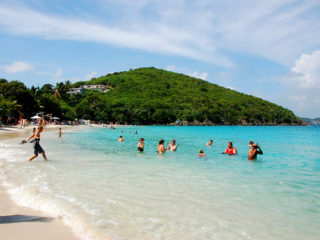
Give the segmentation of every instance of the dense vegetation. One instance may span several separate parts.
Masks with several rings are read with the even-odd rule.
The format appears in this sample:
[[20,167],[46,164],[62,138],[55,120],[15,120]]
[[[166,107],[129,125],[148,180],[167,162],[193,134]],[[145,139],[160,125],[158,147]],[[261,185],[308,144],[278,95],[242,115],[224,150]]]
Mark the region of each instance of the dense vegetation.
[[[201,124],[251,124],[255,125],[266,124],[270,125],[281,124],[302,124],[301,120],[290,111],[282,107],[259,98],[243,94],[205,81],[180,74],[153,68],[141,68],[128,71],[110,74],[84,82],[78,82],[73,85],[69,82],[59,83],[55,86],[46,84],[40,88],[31,87],[29,90],[23,83],[15,81],[8,82],[4,79],[0,80],[0,107],[4,110],[0,111],[3,116],[10,113],[15,116],[21,112],[24,117],[28,118],[40,111],[52,114],[66,120],[81,119],[88,119],[97,121],[126,123],[131,124],[166,124],[173,123],[179,120],[184,123]],[[68,95],[67,93],[70,87],[77,87],[83,84],[101,84],[114,86],[107,92],[101,92],[90,90],[81,95]]]

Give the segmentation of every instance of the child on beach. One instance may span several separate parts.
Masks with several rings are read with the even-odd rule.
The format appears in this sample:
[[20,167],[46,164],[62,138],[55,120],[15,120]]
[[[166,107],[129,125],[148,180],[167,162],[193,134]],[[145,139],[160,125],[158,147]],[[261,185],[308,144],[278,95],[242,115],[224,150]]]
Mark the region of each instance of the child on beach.
[[29,140],[34,139],[33,148],[34,146],[34,156],[33,156],[28,160],[31,161],[35,158],[39,156],[37,155],[40,153],[42,154],[44,159],[47,160],[45,152],[40,145],[40,135],[43,130],[43,126],[39,126],[35,133],[29,137],[26,141],[26,144]]

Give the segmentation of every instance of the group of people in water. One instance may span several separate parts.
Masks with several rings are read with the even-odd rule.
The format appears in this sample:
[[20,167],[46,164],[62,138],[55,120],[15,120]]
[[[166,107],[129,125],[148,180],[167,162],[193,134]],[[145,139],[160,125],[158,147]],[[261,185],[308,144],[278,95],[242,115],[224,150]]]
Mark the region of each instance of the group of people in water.
[[[40,135],[43,131],[43,126],[38,126],[38,128],[33,128],[33,134],[26,140],[22,140],[22,144],[29,142],[29,141],[33,143],[34,155],[28,160],[31,161],[34,159],[41,153],[46,161],[47,159],[45,152],[40,144]],[[172,139],[169,144],[167,148],[165,147],[165,143],[162,138],[159,142],[157,149],[158,154],[164,154],[167,150],[173,152],[177,150],[176,140]],[[248,160],[255,160],[258,154],[264,154],[260,147],[257,143],[255,143],[251,140],[248,145],[250,148],[248,152]],[[228,146],[222,154],[233,155],[237,155],[237,149],[234,147],[232,142],[228,142]],[[144,152],[144,138],[140,138],[140,139],[137,145],[138,152]],[[207,157],[203,150],[199,150],[198,157]],[[62,138],[62,130],[60,127],[58,133],[58,138]],[[121,134],[117,141],[124,142],[125,140]],[[208,146],[213,145],[213,141],[212,139],[205,145]],[[139,134],[136,130],[134,134]],[[123,133],[123,130],[120,131]]]
[[[167,150],[173,152],[177,150],[177,147],[176,142],[173,138],[166,149],[164,141],[165,140],[161,139],[158,144],[157,150],[158,154],[164,154]],[[256,144],[251,140],[249,143],[250,150],[248,152],[248,159],[250,160],[254,160],[256,159],[258,154],[263,154],[263,152],[258,144]],[[232,142],[228,142],[228,146],[224,152],[221,153],[223,154],[232,155],[236,155],[238,150],[234,147]],[[144,138],[140,138],[140,139],[137,145],[138,152],[143,152],[144,150]],[[206,157],[206,155],[203,150],[199,150],[198,156],[201,157]],[[206,146],[210,146],[214,143],[212,139],[207,143],[206,142]],[[121,134],[118,140],[120,142],[126,141],[125,140]],[[138,134],[136,130],[135,134]]]

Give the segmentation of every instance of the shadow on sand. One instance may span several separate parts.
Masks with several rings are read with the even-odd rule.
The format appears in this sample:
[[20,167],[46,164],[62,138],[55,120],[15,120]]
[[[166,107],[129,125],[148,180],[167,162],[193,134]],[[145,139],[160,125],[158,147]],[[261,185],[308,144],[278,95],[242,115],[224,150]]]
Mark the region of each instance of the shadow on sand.
[[8,216],[0,216],[0,224],[18,223],[25,222],[50,222],[54,219],[52,218],[38,216],[24,215],[10,215]]

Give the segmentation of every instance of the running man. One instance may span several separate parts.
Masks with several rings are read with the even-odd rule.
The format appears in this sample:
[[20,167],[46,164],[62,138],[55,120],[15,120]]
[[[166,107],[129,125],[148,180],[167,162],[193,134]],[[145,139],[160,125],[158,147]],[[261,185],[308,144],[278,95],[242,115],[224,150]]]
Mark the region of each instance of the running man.
[[33,145],[34,149],[34,156],[33,156],[28,160],[31,161],[35,158],[39,156],[37,155],[40,153],[42,154],[44,159],[47,160],[45,152],[40,145],[40,134],[41,134],[43,130],[43,126],[38,126],[38,128],[33,135],[32,135],[27,139],[26,143],[32,139],[34,139]]

